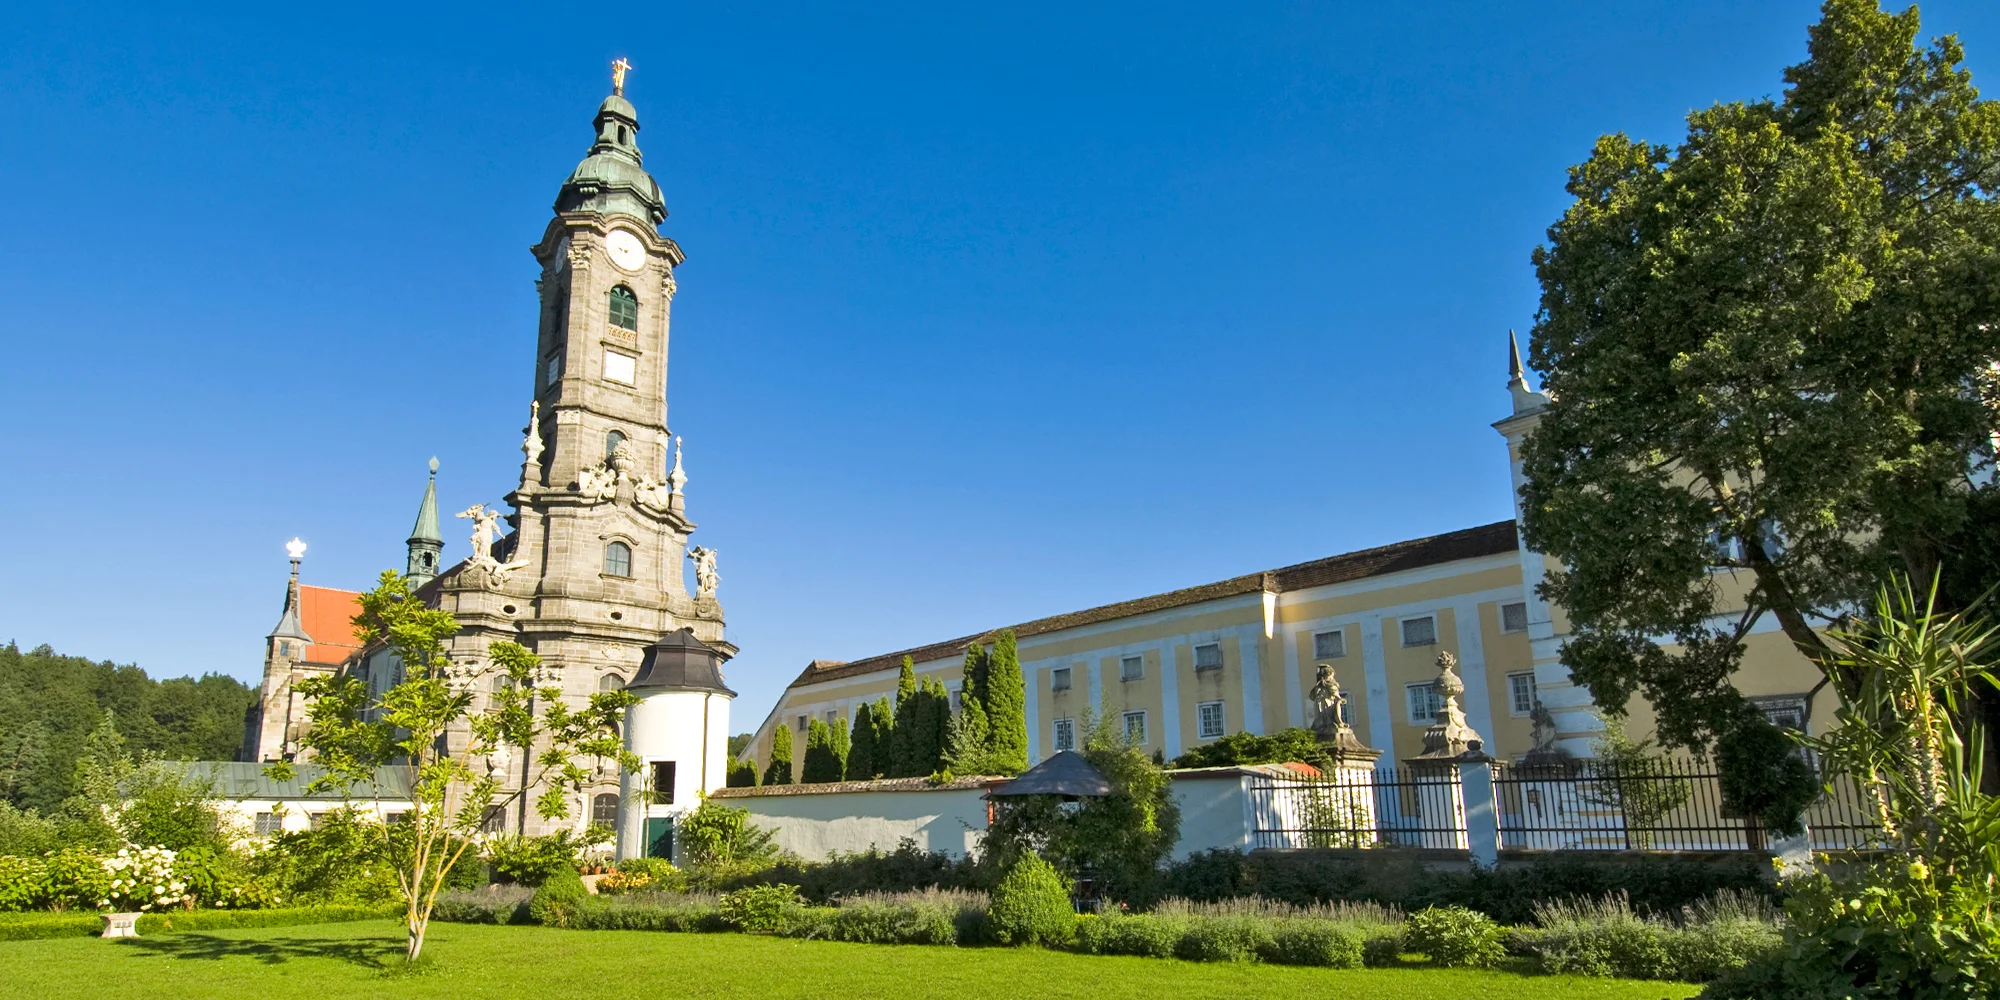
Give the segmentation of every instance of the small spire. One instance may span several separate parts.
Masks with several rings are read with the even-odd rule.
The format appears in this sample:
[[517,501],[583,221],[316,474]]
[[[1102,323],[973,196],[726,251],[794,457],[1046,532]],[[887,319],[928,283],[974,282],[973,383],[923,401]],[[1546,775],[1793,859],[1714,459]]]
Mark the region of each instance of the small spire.
[[1510,328],[1508,333],[1509,343],[1509,377],[1510,385],[1516,382],[1525,384],[1525,373],[1521,358],[1518,340],[1514,330]]
[[296,537],[285,546],[290,558],[290,574],[284,607],[280,622],[267,637],[275,639],[294,639],[310,643],[312,638],[303,630],[299,615],[300,594],[299,567],[307,545]]
[[435,479],[438,467],[438,461],[434,456],[429,463],[430,474],[409,542],[434,541],[439,543],[443,541],[438,519],[435,489]]

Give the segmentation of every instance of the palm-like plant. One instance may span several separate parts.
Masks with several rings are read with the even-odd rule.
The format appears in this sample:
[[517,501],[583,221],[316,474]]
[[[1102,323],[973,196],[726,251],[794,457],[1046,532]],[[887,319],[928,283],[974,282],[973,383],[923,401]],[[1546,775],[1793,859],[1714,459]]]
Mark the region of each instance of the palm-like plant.
[[1984,733],[1972,714],[1975,690],[2000,684],[1993,664],[2000,651],[2000,630],[1978,616],[1938,609],[1936,578],[1920,602],[1908,579],[1898,575],[1878,590],[1872,612],[1828,633],[1840,667],[1830,675],[1840,697],[1839,725],[1821,739],[1807,741],[1821,754],[1831,776],[1847,775],[1872,794],[1886,833],[1907,851],[1951,865],[1984,863],[1987,871],[2000,871],[2000,797],[1981,793]]

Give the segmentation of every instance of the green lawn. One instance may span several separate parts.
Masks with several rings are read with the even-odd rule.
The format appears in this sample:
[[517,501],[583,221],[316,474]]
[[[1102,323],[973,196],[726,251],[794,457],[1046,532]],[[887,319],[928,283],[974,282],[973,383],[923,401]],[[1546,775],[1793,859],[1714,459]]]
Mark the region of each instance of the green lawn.
[[416,974],[401,972],[401,928],[391,921],[164,935],[128,941],[72,939],[0,943],[0,997],[114,996],[233,1000],[329,1000],[352,997],[418,998],[641,997],[846,1000],[879,997],[909,1000],[1011,997],[1166,1000],[1182,996],[1250,998],[1338,997],[1342,1000],[1547,1000],[1553,998],[1652,1000],[1693,996],[1689,985],[1427,969],[1334,971],[1259,965],[1218,965],[1015,949],[861,945],[724,934],[686,934],[435,924],[426,945],[427,964]]

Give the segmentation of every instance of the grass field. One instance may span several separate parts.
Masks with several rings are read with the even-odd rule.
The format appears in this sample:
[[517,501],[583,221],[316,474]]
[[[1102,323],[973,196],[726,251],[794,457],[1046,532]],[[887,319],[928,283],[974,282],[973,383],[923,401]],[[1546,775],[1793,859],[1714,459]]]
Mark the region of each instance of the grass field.
[[388,920],[303,927],[168,934],[122,942],[76,939],[0,943],[0,997],[44,999],[111,996],[233,1000],[326,1000],[351,997],[440,998],[604,997],[609,998],[888,998],[912,1000],[1018,997],[1159,1000],[1182,996],[1260,998],[1338,997],[1342,1000],[1655,1000],[1693,996],[1689,985],[1427,969],[1335,971],[1260,965],[1216,965],[1017,949],[860,945],[723,934],[556,930],[535,927],[435,924],[426,943],[426,962],[415,972],[402,971],[400,926]]

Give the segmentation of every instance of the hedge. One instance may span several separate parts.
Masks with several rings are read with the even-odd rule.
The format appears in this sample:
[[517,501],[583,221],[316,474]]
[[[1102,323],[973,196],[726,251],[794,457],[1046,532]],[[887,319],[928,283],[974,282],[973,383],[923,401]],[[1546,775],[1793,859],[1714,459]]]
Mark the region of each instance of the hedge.
[[[144,914],[136,924],[140,936],[167,933],[288,926],[388,918],[402,915],[402,904],[365,906],[343,905],[255,910],[201,910]],[[29,940],[100,935],[106,924],[97,913],[20,913],[0,918],[0,941]]]

